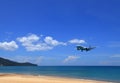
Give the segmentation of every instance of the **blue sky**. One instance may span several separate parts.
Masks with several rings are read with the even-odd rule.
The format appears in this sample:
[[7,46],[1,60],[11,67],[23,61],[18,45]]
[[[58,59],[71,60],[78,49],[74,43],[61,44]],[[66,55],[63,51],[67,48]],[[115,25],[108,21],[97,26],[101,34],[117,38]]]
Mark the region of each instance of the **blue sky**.
[[[120,66],[120,37],[119,39],[120,31],[120,1],[118,0],[64,0],[1,0],[0,3],[0,57],[2,57],[21,62],[29,62],[27,61],[41,65],[111,65],[115,66],[118,65]],[[81,52],[76,50],[76,45],[89,46],[89,45],[94,46],[97,48],[88,52]]]

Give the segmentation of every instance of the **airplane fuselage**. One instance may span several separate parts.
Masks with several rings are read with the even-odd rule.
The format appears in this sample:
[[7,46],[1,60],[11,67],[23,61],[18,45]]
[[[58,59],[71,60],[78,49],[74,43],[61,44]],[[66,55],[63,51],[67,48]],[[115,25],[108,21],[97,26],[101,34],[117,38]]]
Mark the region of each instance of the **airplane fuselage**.
[[90,48],[79,46],[77,46],[77,50],[81,50],[82,52],[85,51],[91,51],[89,50],[94,49],[94,47],[88,47]]

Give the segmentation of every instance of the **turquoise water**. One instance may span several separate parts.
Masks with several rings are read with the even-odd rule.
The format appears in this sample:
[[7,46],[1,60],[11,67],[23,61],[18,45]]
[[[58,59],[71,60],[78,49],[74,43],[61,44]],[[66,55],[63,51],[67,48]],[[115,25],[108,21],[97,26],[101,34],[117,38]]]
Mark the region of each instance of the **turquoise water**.
[[12,73],[23,74],[38,75],[56,76],[65,77],[79,78],[82,79],[89,79],[100,80],[111,81],[120,83],[120,67],[118,66],[37,66],[39,67],[30,66],[29,67],[23,66],[21,67],[17,66],[14,67],[8,66],[4,67],[0,67],[0,73]]

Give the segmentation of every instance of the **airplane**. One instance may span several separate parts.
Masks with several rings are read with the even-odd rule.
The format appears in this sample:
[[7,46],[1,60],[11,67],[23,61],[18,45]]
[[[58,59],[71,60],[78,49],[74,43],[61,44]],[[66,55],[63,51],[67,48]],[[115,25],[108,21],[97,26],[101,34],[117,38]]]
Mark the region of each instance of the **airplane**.
[[76,46],[77,50],[81,50],[81,52],[86,51],[86,52],[91,50],[97,47],[90,47],[92,46],[86,47],[80,46]]

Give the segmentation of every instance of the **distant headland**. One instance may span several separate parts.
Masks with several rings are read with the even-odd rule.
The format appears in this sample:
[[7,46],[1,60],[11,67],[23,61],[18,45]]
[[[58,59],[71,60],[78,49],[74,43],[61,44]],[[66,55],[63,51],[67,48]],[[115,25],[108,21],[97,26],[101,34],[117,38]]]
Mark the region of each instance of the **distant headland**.
[[1,58],[0,56],[0,66],[37,66],[37,64],[33,64],[28,62],[22,63],[17,62],[9,60],[10,59]]

